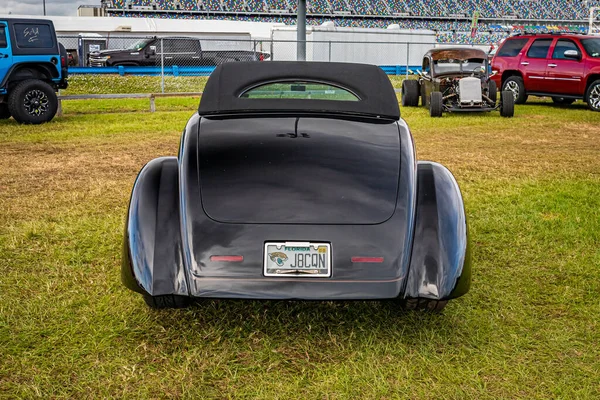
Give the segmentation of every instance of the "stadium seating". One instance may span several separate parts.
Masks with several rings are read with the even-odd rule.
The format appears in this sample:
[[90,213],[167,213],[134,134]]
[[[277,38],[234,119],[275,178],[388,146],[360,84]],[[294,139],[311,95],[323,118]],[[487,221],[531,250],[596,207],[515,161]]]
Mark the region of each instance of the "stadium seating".
[[[585,32],[590,7],[595,6],[600,7],[600,0],[448,0],[444,1],[432,0],[307,0],[308,15],[307,23],[311,25],[319,25],[326,21],[333,21],[336,26],[351,26],[383,28],[395,23],[404,29],[428,29],[436,31],[439,42],[479,43],[497,42],[508,33],[521,31],[574,30]],[[280,15],[281,11],[296,12],[297,0],[108,0],[108,15],[136,17],[232,19],[246,21],[281,22],[287,24],[295,24],[295,18],[290,15]],[[471,17],[477,10],[481,18],[491,18],[502,22],[478,23],[476,37],[471,37]],[[211,15],[181,13],[155,13],[151,11],[135,10],[135,6],[155,7],[159,10],[168,11],[210,11]],[[510,23],[513,18],[532,20],[526,25]],[[326,14],[330,17],[320,17],[310,14]],[[345,13],[353,18],[343,18]],[[370,18],[359,18],[363,15]],[[271,15],[263,15],[270,11]]]

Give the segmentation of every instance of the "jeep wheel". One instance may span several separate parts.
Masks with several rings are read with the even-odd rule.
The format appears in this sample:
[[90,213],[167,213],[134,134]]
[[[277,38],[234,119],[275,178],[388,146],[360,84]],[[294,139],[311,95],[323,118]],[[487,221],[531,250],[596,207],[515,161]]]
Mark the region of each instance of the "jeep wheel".
[[588,88],[585,99],[590,109],[597,112],[600,111],[600,78],[591,84]]
[[522,78],[518,76],[511,76],[505,81],[502,87],[502,91],[509,91],[513,93],[514,100],[514,104],[524,104],[526,101],[528,96],[527,96],[524,84]]
[[443,100],[442,93],[440,92],[432,92],[430,96],[430,116],[433,117],[441,117],[443,112]]
[[418,81],[414,80],[404,80],[402,84],[402,89],[401,102],[402,106],[407,106],[414,107],[418,106],[420,94],[420,86]]
[[570,98],[558,97],[552,97],[552,101],[556,104],[559,105],[569,105],[576,101],[575,100],[575,99]]
[[496,104],[497,100],[497,86],[495,81],[491,80],[488,83],[488,96],[494,105]]
[[8,105],[4,103],[3,103],[1,104],[0,105],[0,120],[10,118],[11,116],[10,112],[8,108]]
[[50,85],[43,81],[34,79],[30,79],[22,82],[17,85],[9,95],[8,104],[9,110],[14,119],[20,123],[29,124],[39,124],[50,121],[55,116],[58,106],[58,101],[57,96],[54,90]]
[[514,96],[512,92],[508,91],[502,91],[501,94],[500,115],[503,117],[514,117]]

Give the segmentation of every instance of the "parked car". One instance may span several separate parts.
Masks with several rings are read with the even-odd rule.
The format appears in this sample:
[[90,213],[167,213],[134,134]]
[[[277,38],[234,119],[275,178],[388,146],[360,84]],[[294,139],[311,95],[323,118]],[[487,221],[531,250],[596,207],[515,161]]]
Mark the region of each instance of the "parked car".
[[348,63],[290,62],[242,62],[219,65],[209,78],[197,113],[191,117],[182,136],[178,157],[161,157],[148,162],[139,173],[133,188],[125,228],[122,276],[125,287],[142,294],[147,304],[153,308],[182,307],[199,298],[348,300],[353,299],[395,299],[404,307],[437,310],[469,290],[471,264],[465,212],[459,187],[449,170],[435,162],[416,162],[412,136],[400,114],[394,90],[385,73],[378,66]]
[[0,20],[0,119],[6,119],[12,117],[20,123],[37,124],[49,121],[55,116],[58,106],[58,99],[56,93],[58,89],[67,87],[67,55],[64,47],[58,43],[53,24],[51,20],[31,19],[19,19],[5,18]]
[[[230,50],[208,51],[202,49],[201,39],[189,37],[152,37],[139,40],[126,49],[104,50],[90,53],[88,64],[93,67],[114,66],[156,66],[165,65],[170,66],[174,65],[181,66],[215,66],[226,62],[239,61],[265,61],[271,56],[267,53],[248,50]],[[165,47],[161,56],[161,45]]]
[[472,48],[438,48],[430,50],[423,56],[422,70],[418,72],[418,80],[404,80],[402,84],[402,96],[401,101],[403,106],[418,106],[420,98],[422,106],[429,107],[431,117],[441,117],[444,112],[480,112],[491,111],[499,109],[501,116],[510,117],[514,116],[514,102],[511,92],[502,92],[497,105],[497,88],[495,82],[490,79],[487,55],[483,50]]
[[545,33],[541,34],[517,34],[504,41],[492,61],[492,70],[497,73],[492,79],[505,90],[511,91],[517,104],[525,103],[529,95],[551,97],[554,102],[560,104],[570,104],[579,99],[586,102],[591,110],[600,112],[600,37],[570,33]]

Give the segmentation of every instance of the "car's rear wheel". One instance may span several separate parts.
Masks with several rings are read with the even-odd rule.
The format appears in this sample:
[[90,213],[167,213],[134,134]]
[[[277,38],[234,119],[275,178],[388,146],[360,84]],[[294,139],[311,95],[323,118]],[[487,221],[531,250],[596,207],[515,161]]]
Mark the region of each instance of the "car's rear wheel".
[[505,80],[502,86],[502,91],[508,91],[512,92],[514,99],[514,104],[524,104],[526,101],[528,96],[527,96],[524,84],[522,78],[518,76],[511,76]]
[[19,83],[10,93],[8,101],[8,106],[10,113],[17,122],[25,124],[40,124],[50,121],[55,116],[58,106],[58,98],[53,88],[47,83],[43,81],[35,79],[30,79]]
[[430,109],[429,107],[431,117],[441,117],[443,113],[443,97],[441,92],[432,92],[430,96]]
[[402,106],[407,106],[414,107],[418,106],[420,94],[420,86],[418,81],[414,80],[404,80],[402,84],[402,91],[401,102]]
[[575,99],[570,98],[558,97],[552,97],[552,101],[556,104],[561,105],[569,105],[575,102]]
[[401,302],[402,307],[407,310],[421,310],[431,312],[439,312],[443,310],[447,304],[449,300],[441,300],[419,299],[406,299]]
[[0,104],[0,120],[5,119],[7,119],[11,117],[11,114],[8,108],[8,105],[4,103]]
[[586,95],[586,101],[590,109],[597,112],[600,111],[600,78],[591,84],[588,88]]
[[488,96],[494,105],[496,104],[497,100],[497,86],[495,81],[490,80],[488,83]]
[[186,296],[174,295],[164,295],[156,296],[144,295],[143,297],[145,302],[150,308],[157,309],[169,309],[184,308],[189,306],[192,302],[191,298]]
[[503,117],[514,117],[514,97],[512,92],[508,91],[502,91],[501,94],[500,115]]

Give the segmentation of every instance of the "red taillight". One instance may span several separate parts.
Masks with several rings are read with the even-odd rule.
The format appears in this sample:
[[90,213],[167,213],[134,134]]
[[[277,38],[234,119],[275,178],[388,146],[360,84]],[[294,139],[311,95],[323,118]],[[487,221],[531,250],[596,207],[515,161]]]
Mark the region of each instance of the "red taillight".
[[351,260],[354,263],[381,263],[385,260],[384,259],[383,257],[352,257]]
[[259,61],[264,61],[265,57],[264,54],[259,54]]
[[61,56],[61,65],[63,68],[66,67],[66,60],[64,56]]
[[244,256],[234,255],[214,255],[210,257],[210,261],[215,262],[242,262],[244,258],[242,257]]

